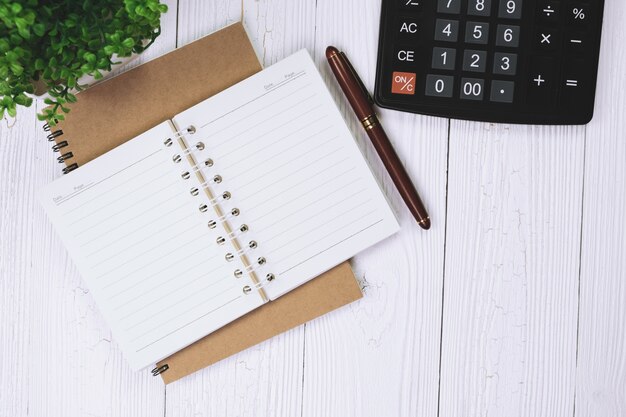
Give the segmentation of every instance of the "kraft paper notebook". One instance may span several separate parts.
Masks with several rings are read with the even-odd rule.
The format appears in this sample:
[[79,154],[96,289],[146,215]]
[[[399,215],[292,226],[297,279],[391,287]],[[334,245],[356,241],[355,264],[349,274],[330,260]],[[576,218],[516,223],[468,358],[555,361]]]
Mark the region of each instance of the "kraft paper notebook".
[[[102,130],[87,132],[65,123],[62,136],[51,131],[64,160],[81,167],[50,185],[40,196],[132,367],[142,368],[177,352],[159,364],[166,383],[361,296],[346,264],[330,270],[356,253],[394,233],[399,226],[306,51],[302,51],[220,93],[221,88],[200,93],[189,85],[207,84],[208,73],[232,76],[223,88],[260,69],[241,25],[235,25],[84,92],[72,110],[72,118],[81,113],[87,131],[96,125]],[[137,89],[137,80],[157,86],[170,75],[169,86],[148,94]],[[96,139],[108,131],[117,142],[104,147]],[[175,96],[187,93],[191,96],[166,110],[162,108]],[[102,102],[113,103],[120,103],[103,110]],[[181,370],[167,378],[178,362]],[[178,68],[196,68],[181,75]],[[212,95],[200,104],[184,109]]]

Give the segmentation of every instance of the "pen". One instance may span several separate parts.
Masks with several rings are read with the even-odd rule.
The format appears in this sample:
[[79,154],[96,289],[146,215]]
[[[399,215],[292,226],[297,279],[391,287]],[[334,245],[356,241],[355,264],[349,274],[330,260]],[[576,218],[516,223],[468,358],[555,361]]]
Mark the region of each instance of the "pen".
[[361,80],[343,52],[339,52],[335,47],[329,46],[326,50],[326,56],[330,66],[339,84],[361,124],[362,124],[372,143],[409,210],[423,229],[428,230],[431,224],[429,216],[418,194],[400,160],[393,148],[374,111],[372,99]]

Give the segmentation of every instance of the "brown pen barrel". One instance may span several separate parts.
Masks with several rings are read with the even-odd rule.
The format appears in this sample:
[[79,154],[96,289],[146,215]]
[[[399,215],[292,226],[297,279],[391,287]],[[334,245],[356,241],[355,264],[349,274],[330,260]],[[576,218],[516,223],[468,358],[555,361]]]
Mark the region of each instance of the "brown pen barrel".
[[326,54],[329,64],[340,86],[359,120],[365,129],[378,154],[409,210],[420,226],[425,229],[429,229],[431,223],[427,212],[412,182],[390,142],[376,116],[368,95],[358,81],[358,77],[345,57],[335,47],[327,47]]
[[[378,122],[376,116],[372,116],[372,120],[373,126],[369,129],[365,128],[376,150],[388,172],[409,210],[413,216],[421,226],[427,229],[430,227],[430,221],[425,207],[404,167],[401,164],[398,156],[389,141],[382,127]],[[398,163],[393,163],[393,161],[398,161]]]
[[373,109],[366,97],[364,97],[361,87],[357,82],[355,77],[346,76],[352,73],[352,69],[348,66],[336,48],[330,47],[326,50],[326,55],[332,71],[337,79],[340,86],[353,109],[358,119],[363,123],[364,119],[373,114]]

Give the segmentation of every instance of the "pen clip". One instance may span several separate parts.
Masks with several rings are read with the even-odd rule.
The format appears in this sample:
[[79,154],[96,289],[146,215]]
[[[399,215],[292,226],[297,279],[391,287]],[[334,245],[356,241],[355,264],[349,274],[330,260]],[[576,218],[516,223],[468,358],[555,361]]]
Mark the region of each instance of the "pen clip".
[[354,68],[351,63],[348,59],[344,52],[340,52],[341,57],[343,58],[344,62],[348,68],[351,72],[353,76],[363,93],[367,98],[370,104],[375,104],[373,99]]

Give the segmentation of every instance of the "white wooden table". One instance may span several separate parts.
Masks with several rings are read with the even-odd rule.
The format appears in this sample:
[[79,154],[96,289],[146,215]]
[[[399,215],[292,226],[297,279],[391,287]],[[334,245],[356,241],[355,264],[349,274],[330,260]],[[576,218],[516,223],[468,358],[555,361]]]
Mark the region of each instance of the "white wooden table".
[[626,1],[607,0],[595,118],[589,125],[578,127],[536,127],[465,122],[382,111],[382,119],[432,215],[433,227],[428,233],[416,227],[333,81],[322,55],[328,43],[346,50],[369,87],[373,88],[380,4],[373,0],[170,0],[161,37],[140,60],[150,59],[242,18],[265,66],[303,47],[313,54],[352,129],[399,216],[402,227],[401,233],[355,258],[352,264],[366,293],[363,300],[268,341],[167,387],[147,372],[131,372],[74,267],[35,198],[35,191],[61,174],[32,108],[20,111],[17,120],[0,120],[0,417],[147,416],[506,416],[626,416],[626,48]]

